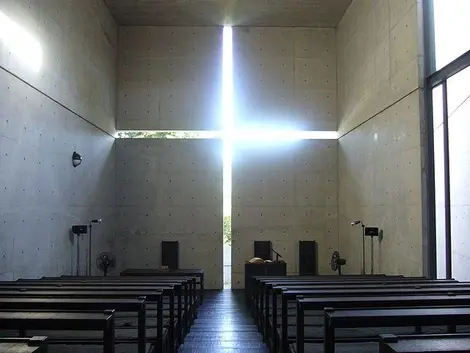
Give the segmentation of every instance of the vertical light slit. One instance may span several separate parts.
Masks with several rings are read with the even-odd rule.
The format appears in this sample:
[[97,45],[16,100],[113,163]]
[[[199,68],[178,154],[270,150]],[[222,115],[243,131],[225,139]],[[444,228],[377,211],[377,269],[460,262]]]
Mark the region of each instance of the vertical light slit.
[[233,103],[233,40],[231,27],[224,27],[223,34],[223,63],[222,102],[223,124],[223,193],[224,249],[223,267],[224,269],[224,288],[231,288],[231,242],[227,244],[225,240],[227,236],[231,238],[231,210],[232,202],[231,198],[232,180],[232,143],[233,121],[234,108]]

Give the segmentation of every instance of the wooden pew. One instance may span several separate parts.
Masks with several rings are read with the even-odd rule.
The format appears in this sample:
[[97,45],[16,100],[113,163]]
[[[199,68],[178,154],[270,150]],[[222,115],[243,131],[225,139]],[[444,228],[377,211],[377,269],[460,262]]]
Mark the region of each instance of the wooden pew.
[[35,336],[30,338],[19,338],[15,337],[11,338],[0,338],[0,352],[5,353],[47,353],[47,337],[39,336]]
[[[297,298],[297,312],[305,313],[305,311],[320,311],[327,307],[334,308],[334,310],[343,309],[348,309],[352,308],[357,309],[364,308],[368,309],[375,308],[400,307],[404,308],[423,307],[449,307],[470,306],[470,295],[448,295],[424,296],[419,295],[415,296],[391,296],[367,297],[352,297],[320,298]],[[281,341],[285,350],[288,345],[287,332],[282,334]],[[305,329],[297,324],[297,331]],[[303,321],[302,317],[297,316],[297,320]],[[305,341],[304,331],[302,331],[303,336]]]
[[[175,289],[180,285],[148,286],[119,286],[119,283],[108,285],[97,285],[84,283],[80,286],[67,286],[63,285],[59,287],[54,285],[48,286],[39,286],[34,284],[28,285],[21,283],[14,282],[14,284],[0,285],[0,296],[4,292],[12,291],[33,293],[31,292],[43,292],[48,294],[45,296],[62,297],[69,297],[69,292],[72,297],[89,298],[93,293],[93,298],[100,297],[100,293],[105,298],[136,298],[141,297],[140,293],[145,296],[149,302],[153,302],[160,306],[163,314],[163,301],[162,296],[166,296],[169,298],[170,314],[170,339],[173,339],[174,331],[173,327],[179,323],[174,320],[178,320],[181,325],[182,307],[180,299],[179,302],[179,308],[175,310]],[[79,293],[84,293],[84,295],[79,296]],[[177,312],[176,319],[174,313],[175,311]],[[116,296],[114,293],[120,293]]]
[[440,352],[459,353],[468,353],[470,350],[470,335],[468,334],[427,335],[405,336],[400,336],[385,334],[380,336],[379,345],[379,353],[436,353]]
[[266,286],[273,285],[279,285],[283,284],[288,285],[306,285],[310,284],[315,285],[328,285],[334,283],[341,284],[356,283],[415,283],[417,284],[430,281],[443,283],[458,282],[454,280],[431,280],[419,277],[420,278],[413,278],[393,277],[389,278],[385,277],[360,277],[356,276],[349,280],[343,276],[339,277],[339,276],[323,279],[314,276],[312,277],[299,277],[283,278],[255,277],[253,286],[254,290],[253,297],[256,302],[259,302],[261,297],[265,296]]
[[[36,291],[30,290],[0,290],[0,302],[6,298],[35,298],[52,299],[63,298],[86,299],[93,299],[97,300],[102,299],[133,299],[145,296],[148,302],[155,302],[157,305],[157,311],[156,315],[157,323],[157,348],[163,347],[164,343],[163,338],[163,310],[162,291],[158,292],[154,290],[148,291],[119,291],[115,290],[107,291],[90,291],[80,290],[80,291],[61,289]],[[175,325],[174,310],[174,300],[170,300],[170,320],[168,332],[168,338],[169,344],[173,347],[175,342],[174,329]]]
[[374,276],[366,275],[328,276],[323,275],[309,276],[287,275],[289,276],[253,276],[252,280],[253,282],[252,287],[253,293],[249,294],[254,299],[258,293],[256,293],[259,285],[266,281],[279,282],[288,282],[292,281],[297,282],[301,281],[316,282],[324,282],[326,283],[332,281],[340,282],[361,281],[380,281],[384,280],[388,281],[399,280],[414,280],[418,281],[427,279],[424,277],[404,277],[400,275],[398,276],[372,275]]
[[[183,342],[184,335],[189,331],[189,320],[192,320],[192,314],[195,310],[193,305],[194,301],[191,290],[196,288],[195,284],[197,280],[193,277],[184,277],[180,276],[176,277],[141,277],[137,278],[123,277],[100,277],[96,276],[92,277],[46,277],[40,280],[22,279],[15,282],[0,282],[0,290],[5,290],[14,289],[18,286],[30,291],[45,291],[60,290],[55,294],[64,297],[59,293],[65,290],[82,291],[101,291],[119,290],[120,292],[127,291],[138,291],[140,292],[154,288],[160,288],[162,284],[170,287],[174,284],[177,294],[181,285],[190,290],[184,292],[185,296],[184,305],[181,305],[181,296],[178,294],[177,320],[171,317],[174,316],[173,310],[170,310],[170,322],[169,333],[171,343],[176,336],[179,344]],[[178,334],[174,336],[172,321],[176,322]],[[175,304],[170,302],[170,307]],[[188,324],[181,325],[187,321]],[[184,311],[183,315],[180,314]]]
[[[60,280],[47,284],[50,280],[22,280],[15,282],[2,282],[0,285],[0,291],[5,290],[13,290],[17,288],[32,291],[52,291],[57,290],[57,293],[65,291],[73,291],[77,292],[86,291],[94,291],[98,292],[109,291],[118,291],[121,293],[129,292],[142,293],[146,293],[148,299],[153,297],[149,296],[154,291],[163,291],[163,295],[169,297],[169,329],[168,340],[170,345],[176,347],[183,342],[185,333],[188,329],[189,321],[187,313],[183,314],[183,305],[181,299],[181,288],[182,278],[178,278],[177,280],[165,281],[163,285],[156,284],[158,279],[151,282],[141,283],[137,283],[125,281],[125,284],[118,280],[112,280],[108,281],[102,280],[91,281],[81,280],[77,282]],[[158,337],[162,337],[163,330],[161,330],[157,322],[158,332]],[[175,307],[175,302],[174,300],[175,294],[177,298],[176,313],[176,319],[174,315]]]
[[198,283],[200,288],[199,292],[200,304],[202,304],[204,299],[204,269],[177,269],[173,270],[153,269],[126,269],[119,274],[122,276],[145,276],[143,277],[154,276],[158,277],[165,276],[174,276],[195,277],[199,279]]
[[[138,353],[146,353],[146,298],[142,297],[138,299],[82,299],[60,298],[56,299],[38,298],[16,298],[0,298],[0,310],[19,310],[17,311],[34,310],[75,311],[98,311],[111,310],[127,312],[136,312],[138,320],[137,335]],[[154,341],[155,347],[158,348],[158,342]]]
[[[129,285],[132,283],[141,285],[148,284],[157,284],[172,283],[180,281],[183,281],[183,293],[185,305],[185,308],[188,312],[188,325],[184,326],[187,334],[189,331],[189,323],[192,323],[197,315],[197,304],[196,277],[186,277],[180,276],[172,277],[168,276],[162,277],[149,277],[139,276],[138,278],[134,277],[106,276],[108,277],[98,276],[63,276],[61,277],[43,277],[42,280],[46,282],[54,281],[55,282],[62,282],[85,283],[92,282],[96,283],[114,282],[118,282],[124,285]],[[29,281],[35,281],[33,280],[25,280],[21,279],[20,282]]]
[[[414,289],[437,288],[448,288],[450,292],[452,288],[469,287],[470,283],[452,281],[446,282],[429,280],[418,284],[402,282],[389,282],[383,283],[379,282],[375,283],[371,282],[363,283],[345,283],[341,284],[337,283],[314,285],[315,284],[305,285],[286,285],[288,284],[274,286],[271,284],[266,285],[266,295],[265,306],[263,310],[264,318],[263,322],[265,325],[269,323],[271,312],[275,313],[277,309],[278,299],[284,290],[285,294],[284,299],[286,302],[295,301],[297,295],[295,291],[299,291],[298,295],[308,296],[309,291],[330,290],[334,290],[347,288],[348,290],[367,289],[403,289],[410,288]],[[271,299],[271,305],[269,305],[269,296]]]
[[[452,326],[465,325],[470,322],[470,307],[445,307],[443,308],[392,308],[370,309],[342,309],[336,310],[332,308],[325,308],[324,345],[324,353],[335,353],[335,329],[340,328],[375,327],[428,326],[438,326],[447,325]],[[297,338],[296,353],[304,353],[303,331],[299,330]],[[302,326],[303,315],[301,315],[298,323]]]
[[256,316],[258,317],[257,324],[262,330],[264,336],[269,335],[269,329],[270,307],[269,297],[274,306],[281,288],[285,290],[289,290],[290,295],[285,298],[288,300],[295,300],[295,295],[293,294],[295,290],[331,290],[348,288],[348,290],[353,289],[399,288],[410,288],[445,287],[451,288],[459,286],[468,286],[470,283],[465,285],[454,280],[437,281],[429,280],[420,280],[416,283],[414,280],[404,281],[394,281],[388,282],[367,280],[363,282],[358,281],[344,282],[337,282],[333,281],[329,282],[286,282],[278,281],[272,282],[268,281],[264,281],[263,293],[260,297],[260,307]]
[[[400,293],[391,293],[389,295],[387,290],[378,293],[378,289],[373,289],[377,296],[367,295],[363,293],[358,296],[348,296],[349,291],[344,295],[331,294],[329,295],[323,295],[308,294],[300,295],[296,290],[284,290],[280,289],[281,299],[281,341],[284,344],[283,349],[285,349],[288,341],[288,303],[297,299],[305,300],[306,303],[305,310],[321,310],[327,306],[336,307],[332,304],[336,302],[339,307],[344,307],[365,306],[370,303],[371,306],[376,306],[374,303],[378,303],[377,306],[387,306],[387,303],[380,298],[391,298],[398,302],[402,302],[403,306],[414,305],[418,305],[419,299],[412,298],[426,298],[431,303],[441,301],[443,305],[451,305],[465,303],[469,303],[465,305],[470,305],[470,284],[464,290],[462,295],[457,296],[448,294],[448,291],[436,292],[424,292],[414,291],[406,296],[400,296]],[[273,294],[272,308],[273,312],[272,321],[268,323],[268,327],[271,331],[268,337],[272,340],[271,344],[275,347],[277,342],[276,340],[278,323],[278,309],[278,303],[277,296]],[[302,292],[314,293],[314,290]],[[323,308],[317,305],[323,305]]]
[[[15,283],[42,286],[50,286],[54,285],[60,287],[80,287],[98,286],[96,287],[105,286],[134,287],[138,286],[140,290],[145,286],[160,286],[165,285],[167,286],[174,285],[178,311],[177,315],[178,327],[178,337],[179,343],[184,343],[184,337],[189,331],[190,324],[192,324],[196,315],[195,285],[196,281],[194,277],[185,278],[183,277],[176,277],[173,279],[167,278],[161,279],[157,277],[146,278],[142,280],[141,279],[120,277],[71,277],[66,279],[62,277],[53,279],[49,278],[38,281],[32,280],[20,280]],[[1,286],[6,282],[0,282]],[[184,290],[181,292],[181,285]]]
[[[342,298],[351,297],[367,297],[371,298],[383,296],[406,296],[429,295],[470,295],[470,287],[456,288],[425,288],[417,289],[413,288],[397,289],[372,289],[364,290],[360,289],[346,290],[330,290],[332,291],[324,290],[317,291],[313,289],[302,291],[294,291],[291,294],[288,290],[282,292],[282,296],[288,295],[286,296],[292,295],[297,297],[297,301],[302,298],[300,296],[316,297],[321,298],[327,298],[338,297]],[[287,316],[285,309],[282,309],[282,328],[283,332],[282,337],[286,337],[284,333],[286,329],[284,325],[286,322],[285,316]],[[297,319],[299,316],[299,310],[297,310]],[[286,301],[283,298],[283,305]]]
[[[273,285],[277,285],[286,284],[284,285],[299,283],[317,285],[323,284],[327,285],[335,283],[340,284],[357,283],[387,283],[391,282],[402,283],[421,283],[431,281],[422,277],[414,278],[392,277],[388,278],[381,276],[377,277],[373,276],[368,276],[362,277],[356,276],[349,280],[343,276],[336,276],[325,279],[321,279],[316,276],[311,277],[292,277],[287,279],[282,277],[272,279],[268,277],[255,277],[253,287],[254,293],[253,293],[255,305],[252,308],[252,314],[259,327],[263,316],[260,316],[263,309],[266,305],[264,298],[268,295],[267,291],[270,289],[269,284]],[[457,282],[454,280],[433,280],[435,281],[444,283]]]
[[[269,276],[260,281],[267,285],[264,287],[268,290],[274,286],[271,283],[285,283],[280,287],[285,289],[294,288],[310,288],[311,292],[309,294],[317,293],[318,288],[325,291],[328,289],[340,289],[343,293],[345,287],[353,289],[377,289],[382,287],[391,288],[405,288],[438,287],[469,286],[469,284],[460,283],[454,280],[429,280],[421,278],[393,278],[390,282],[382,277],[377,281],[377,277],[370,277],[362,282],[358,276],[352,281],[345,281],[344,278],[340,281],[336,281],[337,276],[329,280],[321,282],[316,277],[311,280],[302,279],[300,282],[296,282],[297,278],[294,277],[287,280],[283,277],[273,281]],[[265,340],[269,342],[269,338],[271,338],[271,345],[276,345],[277,342],[273,334],[277,328],[277,315],[273,315],[273,322],[271,326],[269,316],[270,312],[269,303],[266,299],[264,311],[262,305],[260,308],[262,315],[258,314],[259,319],[258,324],[264,335]],[[287,337],[287,305],[284,305],[285,313],[281,306],[283,314],[282,325],[283,336]],[[283,302],[286,300],[294,300],[298,294],[304,294],[302,291],[297,293],[294,290],[286,292],[288,294],[283,298]],[[272,294],[273,308],[273,312],[277,312],[277,292],[282,290],[275,286],[276,291]],[[297,283],[304,283],[304,286],[297,286]],[[324,292],[323,295],[328,295],[328,292]],[[292,282],[295,285],[291,286]]]
[[35,311],[27,312],[19,312],[2,310],[0,313],[0,329],[7,330],[20,330],[20,336],[25,336],[27,330],[34,330],[40,328],[46,330],[68,330],[99,331],[103,331],[103,353],[114,353],[115,349],[114,344],[115,333],[114,318],[114,311],[107,310],[103,312],[88,312],[84,313],[70,312],[39,312]]

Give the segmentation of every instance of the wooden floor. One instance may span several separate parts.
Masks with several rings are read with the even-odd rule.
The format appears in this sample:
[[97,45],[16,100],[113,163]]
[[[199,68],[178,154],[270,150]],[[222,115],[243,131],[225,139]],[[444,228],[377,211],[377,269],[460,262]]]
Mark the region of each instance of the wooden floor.
[[184,345],[178,350],[181,353],[268,353],[267,347],[262,341],[261,335],[259,334],[250,314],[246,309],[244,302],[243,291],[235,291],[225,290],[217,292],[207,292],[204,299],[204,303],[198,310],[198,317],[191,329],[190,334],[186,337]]

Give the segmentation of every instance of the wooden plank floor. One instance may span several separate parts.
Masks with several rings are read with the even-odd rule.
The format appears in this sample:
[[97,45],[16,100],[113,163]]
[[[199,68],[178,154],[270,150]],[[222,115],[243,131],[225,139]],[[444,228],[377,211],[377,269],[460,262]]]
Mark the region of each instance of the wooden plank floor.
[[206,292],[203,305],[198,310],[198,317],[193,325],[189,334],[185,339],[185,343],[180,348],[179,353],[268,353],[267,347],[262,341],[261,335],[259,334],[250,314],[246,309],[244,301],[243,291],[235,291],[225,290],[216,292]]

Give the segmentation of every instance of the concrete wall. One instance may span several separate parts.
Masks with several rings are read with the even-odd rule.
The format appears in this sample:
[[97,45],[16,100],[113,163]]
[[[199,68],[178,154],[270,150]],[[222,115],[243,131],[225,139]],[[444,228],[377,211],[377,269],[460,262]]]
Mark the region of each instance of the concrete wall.
[[[93,261],[99,251],[107,250],[114,231],[114,138],[93,125],[109,132],[114,132],[116,49],[117,28],[103,3],[97,0],[66,2],[58,0],[32,1],[5,1],[0,1],[0,170],[1,195],[0,200],[0,278],[6,279],[75,273],[76,240],[69,232],[71,225],[87,223],[91,218],[104,218],[104,223],[94,228],[93,238]],[[84,161],[77,170],[72,167],[71,157],[74,150],[82,154]],[[84,238],[81,247],[81,270],[85,270],[87,243]]]
[[298,274],[298,240],[314,240],[318,242],[318,267],[321,274],[331,273],[330,264],[331,255],[338,245],[337,152],[337,141],[317,140],[304,140],[295,142],[264,144],[237,143],[234,148],[233,167],[233,191],[232,230],[233,234],[232,255],[232,288],[244,288],[244,265],[253,255],[253,240],[270,240],[273,244],[273,248],[283,256],[287,264],[288,274]]
[[418,37],[418,17],[416,0],[354,0],[337,29],[338,79],[338,109],[339,129],[340,133],[346,133],[379,113],[418,88],[419,68]]
[[[6,45],[4,40],[0,42],[0,65],[5,69],[20,77],[34,87],[82,117],[109,133],[113,133],[115,125],[117,42],[117,26],[103,2],[99,0],[88,0],[71,2],[58,0],[44,0],[40,2],[29,0],[18,1],[2,0],[0,4],[0,16],[10,45]],[[17,52],[22,53],[18,57]]]
[[222,61],[222,27],[120,27],[119,36],[119,71],[117,128],[123,130],[214,130],[222,128],[220,116]]
[[179,261],[180,268],[204,268],[208,289],[221,289],[223,285],[222,276],[223,267],[222,204],[222,143],[218,140],[166,140],[144,139],[118,139],[116,143],[116,197],[118,230],[114,242],[120,268],[157,268],[161,266],[161,241],[179,241],[180,250]]
[[337,131],[336,96],[336,62],[335,29],[267,28],[234,28],[235,111],[235,123],[237,127],[247,126],[285,128],[301,130],[322,130]]
[[[363,220],[367,225],[380,227],[383,231],[383,239],[375,242],[375,270],[385,273],[399,273],[407,275],[420,275],[422,271],[422,224],[419,83],[420,55],[418,47],[418,6],[416,0],[354,0],[337,29],[338,77],[338,108],[339,130],[343,136],[339,141],[339,208],[340,250],[348,262],[344,272],[360,273],[362,250],[361,230],[350,226],[352,220]],[[366,241],[366,273],[370,272],[370,241]]]

